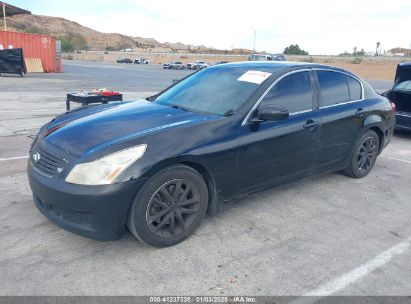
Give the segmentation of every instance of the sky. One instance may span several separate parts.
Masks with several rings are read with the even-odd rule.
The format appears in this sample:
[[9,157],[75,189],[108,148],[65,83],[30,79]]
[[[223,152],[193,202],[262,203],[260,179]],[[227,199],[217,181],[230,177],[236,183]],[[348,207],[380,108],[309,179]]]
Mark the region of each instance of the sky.
[[290,44],[297,44],[303,49],[314,55],[324,55],[339,54],[345,51],[352,52],[354,47],[368,51],[375,51],[376,43],[380,41],[382,50],[388,50],[395,47],[411,48],[411,0],[376,0],[372,1],[350,0],[338,1],[312,0],[298,1],[294,0],[270,1],[263,0],[253,1],[213,0],[201,1],[189,0],[61,0],[6,0],[7,3],[29,10],[35,14],[62,17],[79,23],[90,28],[103,32],[115,32],[127,35],[156,39],[161,42],[179,42],[222,49],[243,48],[253,49],[255,33],[256,35],[256,50],[274,53],[281,52]]

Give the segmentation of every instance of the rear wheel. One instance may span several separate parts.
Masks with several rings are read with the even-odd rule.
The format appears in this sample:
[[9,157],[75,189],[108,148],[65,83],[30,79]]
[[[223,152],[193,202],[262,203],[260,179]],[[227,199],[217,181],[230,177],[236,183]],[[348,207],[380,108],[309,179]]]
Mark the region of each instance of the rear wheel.
[[372,169],[376,161],[378,155],[379,149],[379,138],[375,131],[369,130],[364,133],[355,145],[353,153],[349,165],[343,172],[345,175],[356,178],[360,178],[366,176]]
[[201,175],[193,169],[184,165],[176,165],[160,171],[149,179],[135,197],[130,210],[128,220],[128,228],[134,236],[143,242],[151,246],[162,247],[173,245],[182,241],[192,234],[198,227],[206,213],[208,201],[208,194],[207,187]]

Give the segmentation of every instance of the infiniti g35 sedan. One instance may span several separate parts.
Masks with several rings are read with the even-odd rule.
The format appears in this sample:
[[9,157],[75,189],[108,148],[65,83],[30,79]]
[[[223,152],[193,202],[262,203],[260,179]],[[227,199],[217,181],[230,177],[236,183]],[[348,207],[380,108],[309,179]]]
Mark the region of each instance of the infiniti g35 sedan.
[[50,220],[61,227],[78,234],[98,240],[114,240],[122,236],[128,229],[136,238],[149,245],[160,247],[176,244],[191,235],[199,226],[206,214],[216,214],[223,203],[244,195],[311,175],[339,171],[350,177],[359,178],[366,176],[374,166],[378,155],[391,139],[395,122],[395,116],[389,100],[375,92],[367,83],[348,71],[333,67],[313,64],[285,62],[244,62],[213,66],[188,76],[155,96],[143,100],[85,106],[60,115],[41,128],[31,148],[28,164],[28,176],[36,207]]

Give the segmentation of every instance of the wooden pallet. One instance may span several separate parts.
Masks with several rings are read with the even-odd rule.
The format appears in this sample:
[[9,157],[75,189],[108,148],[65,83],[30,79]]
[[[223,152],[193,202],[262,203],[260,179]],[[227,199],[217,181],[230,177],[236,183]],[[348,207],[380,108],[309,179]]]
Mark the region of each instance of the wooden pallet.
[[38,72],[43,73],[44,71],[41,60],[40,58],[24,58],[25,63],[27,70],[28,73],[33,72]]

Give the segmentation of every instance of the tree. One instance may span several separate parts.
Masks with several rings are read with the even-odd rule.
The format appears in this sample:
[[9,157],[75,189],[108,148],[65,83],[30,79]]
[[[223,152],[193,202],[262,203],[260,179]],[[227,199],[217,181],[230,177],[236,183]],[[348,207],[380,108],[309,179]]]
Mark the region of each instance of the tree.
[[64,37],[60,37],[61,43],[61,50],[64,52],[72,52],[74,51],[74,47],[72,41],[69,40]]
[[298,44],[293,45],[292,43],[291,45],[285,48],[283,53],[287,55],[307,55],[310,54],[306,51],[300,48]]
[[354,56],[357,55],[357,47],[354,47],[353,50],[353,54]]
[[365,52],[363,48],[359,51],[357,51],[356,55],[359,56],[365,56]]
[[63,53],[64,52],[71,52],[75,50],[87,50],[89,47],[85,38],[80,34],[72,32],[69,32],[64,35],[59,37],[61,41],[61,45]]

